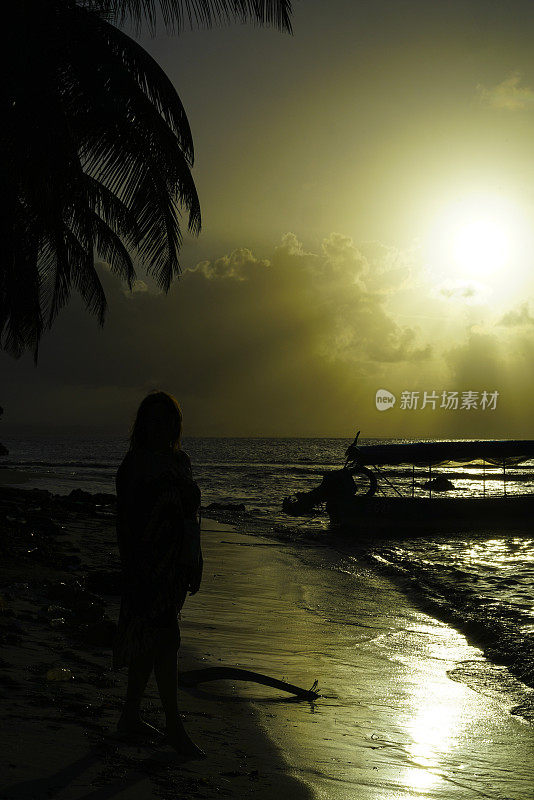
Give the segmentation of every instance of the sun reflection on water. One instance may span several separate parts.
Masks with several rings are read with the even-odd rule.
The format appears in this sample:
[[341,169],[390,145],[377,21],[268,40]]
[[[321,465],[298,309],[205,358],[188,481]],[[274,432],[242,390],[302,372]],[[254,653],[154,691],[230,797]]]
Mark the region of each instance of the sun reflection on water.
[[[443,674],[449,659],[453,662],[466,656],[466,644],[455,632],[448,628],[442,627],[440,640],[436,641],[436,629],[433,625],[433,636],[418,655],[417,666],[412,662],[412,675],[417,675],[418,680],[410,681],[410,691],[406,697],[410,705],[406,710],[406,730],[411,740],[406,743],[405,748],[409,763],[403,769],[402,781],[415,792],[427,790],[443,780],[443,763],[454,761],[454,753],[462,751],[460,745],[465,730],[471,723],[469,705],[466,701],[466,687],[451,681],[443,682]],[[473,656],[477,657],[477,649],[471,648]],[[455,767],[460,770],[463,764],[459,763]]]

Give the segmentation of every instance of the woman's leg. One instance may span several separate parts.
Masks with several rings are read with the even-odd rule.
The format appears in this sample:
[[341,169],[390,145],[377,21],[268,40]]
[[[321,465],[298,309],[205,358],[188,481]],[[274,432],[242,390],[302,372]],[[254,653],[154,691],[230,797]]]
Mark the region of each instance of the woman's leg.
[[166,719],[167,728],[171,728],[179,717],[177,699],[177,652],[178,648],[173,636],[170,632],[164,631],[161,636],[158,648],[155,653],[154,666],[154,671],[161,700]]
[[154,669],[157,685],[166,719],[166,732],[168,741],[180,754],[192,757],[201,757],[205,755],[203,750],[194,744],[187,733],[178,710],[177,693],[177,655],[178,645],[175,632],[172,628],[162,634],[159,647],[155,654]]
[[154,663],[154,653],[148,652],[139,655],[131,659],[128,670],[128,679],[125,705],[118,723],[118,730],[126,732],[153,732],[157,730],[140,719],[140,703],[148,682]]

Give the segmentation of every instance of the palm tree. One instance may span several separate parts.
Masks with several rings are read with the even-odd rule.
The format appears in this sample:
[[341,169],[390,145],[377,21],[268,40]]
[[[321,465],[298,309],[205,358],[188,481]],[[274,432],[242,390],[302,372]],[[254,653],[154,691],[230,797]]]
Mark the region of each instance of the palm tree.
[[165,292],[180,269],[178,255],[182,241],[180,208],[188,214],[188,231],[197,235],[201,226],[200,204],[192,177],[193,143],[187,117],[174,86],[151,56],[118,26],[129,20],[137,30],[144,21],[153,30],[159,15],[168,32],[179,32],[185,27],[206,27],[230,19],[273,25],[290,33],[290,0],[18,0],[12,5],[4,48],[7,68],[3,83],[0,176],[6,210],[0,220],[0,346],[16,357],[31,348],[37,361],[39,340],[75,287],[89,309],[103,325],[107,301],[95,267],[95,256],[104,260],[130,287],[135,277],[133,254]]

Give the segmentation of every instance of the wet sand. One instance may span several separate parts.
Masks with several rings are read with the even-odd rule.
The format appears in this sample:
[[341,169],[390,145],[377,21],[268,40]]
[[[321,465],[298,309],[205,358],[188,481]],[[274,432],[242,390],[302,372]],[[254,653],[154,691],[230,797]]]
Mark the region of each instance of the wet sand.
[[[25,523],[32,517],[28,510],[37,500],[21,492],[15,506],[11,495],[6,519],[0,491],[0,542],[9,544],[0,583],[2,657],[0,663],[0,702],[3,725],[0,734],[0,800],[57,797],[61,800],[88,798],[114,798],[239,797],[269,798],[286,794],[301,800],[311,796],[304,783],[290,773],[285,758],[258,722],[249,702],[228,682],[215,694],[194,689],[180,689],[180,705],[189,732],[209,754],[204,761],[183,761],[157,736],[150,742],[125,742],[114,732],[126,687],[126,670],[111,670],[111,647],[85,643],[67,626],[54,623],[59,610],[45,611],[55,604],[47,596],[47,587],[104,571],[112,572],[118,565],[113,518],[106,512],[83,504],[66,508],[63,499],[56,502],[53,517],[60,525],[59,533],[33,536]],[[184,630],[179,664],[182,670],[206,666],[205,654],[199,652],[195,638]],[[143,708],[144,719],[161,729],[164,721],[153,675],[148,687]],[[102,593],[110,618],[118,619],[119,596]],[[71,670],[72,680],[47,681],[48,670],[56,667]],[[215,632],[212,617],[201,624],[207,636]],[[82,562],[68,569],[56,568],[66,558]],[[190,611],[200,594],[187,600]],[[210,583],[207,576],[203,591],[208,595]]]
[[[531,800],[534,785],[533,726],[509,713],[514,703],[512,694],[495,693],[480,677],[476,691],[454,677],[469,665],[473,681],[489,667],[480,650],[469,645],[462,634],[415,608],[390,581],[347,558],[345,573],[338,570],[340,556],[328,548],[304,547],[299,551],[265,539],[227,532],[222,535],[214,530],[204,536],[211,587],[184,615],[184,639],[193,639],[207,659],[226,659],[234,649],[243,668],[257,669],[307,687],[317,678],[322,698],[314,704],[292,703],[264,688],[245,684],[240,694],[249,698],[258,721],[288,760],[292,774],[298,776],[317,798],[384,800],[423,798],[457,799],[483,797],[495,800]],[[208,635],[202,625],[209,616],[217,618],[214,636]]]
[[[56,797],[60,800],[243,796],[391,800],[422,798],[525,800],[533,798],[532,726],[509,713],[511,704],[480,686],[476,691],[446,674],[468,662],[475,668],[485,662],[479,650],[469,646],[462,635],[414,607],[388,580],[347,560],[347,572],[338,571],[339,556],[327,548],[287,546],[262,537],[245,535],[206,519],[204,526],[205,574],[200,593],[188,599],[182,613],[181,669],[229,665],[259,671],[307,688],[318,678],[322,697],[316,702],[296,701],[283,692],[252,683],[225,680],[179,691],[187,729],[208,754],[207,760],[182,762],[157,739],[149,744],[125,744],[113,734],[126,682],[126,670],[112,672],[110,647],[86,645],[39,613],[48,603],[42,593],[43,584],[117,567],[113,519],[105,509],[84,505],[54,510],[61,529],[53,535],[55,552],[39,559],[11,546],[1,578],[3,647],[0,665],[3,724],[0,739],[2,800]],[[161,727],[163,720],[154,679],[150,679],[144,711],[146,720]],[[65,682],[46,682],[46,670],[53,666],[69,667],[75,678]],[[102,593],[110,618],[117,619],[119,597]],[[56,569],[67,553],[75,557],[69,568]]]

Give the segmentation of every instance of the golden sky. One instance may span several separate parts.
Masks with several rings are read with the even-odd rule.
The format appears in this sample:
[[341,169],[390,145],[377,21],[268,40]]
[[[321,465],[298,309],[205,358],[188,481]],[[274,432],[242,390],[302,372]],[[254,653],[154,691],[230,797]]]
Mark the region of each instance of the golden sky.
[[[187,237],[182,254],[183,277],[165,298],[141,275],[133,295],[127,295],[102,266],[111,311],[102,331],[75,300],[43,341],[39,367],[0,356],[5,425],[80,424],[120,428],[149,388],[172,390],[183,405],[187,433],[202,435],[351,435],[359,427],[365,436],[529,437],[533,435],[534,279],[532,270],[534,206],[534,10],[528,2],[374,2],[295,2],[294,36],[242,26],[141,39],[174,81],[188,114],[196,147],[195,177],[203,211],[203,231],[197,241]],[[425,393],[499,391],[496,409],[402,409],[403,391]],[[394,409],[377,411],[374,394],[385,388],[398,398]]]

